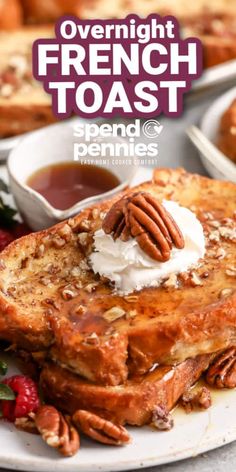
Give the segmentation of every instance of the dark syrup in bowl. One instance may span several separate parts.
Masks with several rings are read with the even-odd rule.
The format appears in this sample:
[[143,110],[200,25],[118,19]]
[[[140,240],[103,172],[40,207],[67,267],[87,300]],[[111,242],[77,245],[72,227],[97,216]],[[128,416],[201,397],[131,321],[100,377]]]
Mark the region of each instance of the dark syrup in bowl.
[[119,179],[109,170],[101,167],[90,165],[86,165],[75,162],[65,162],[44,167],[38,170],[28,178],[26,184],[44,197],[53,207],[61,210],[65,210],[71,207],[75,204],[84,199],[104,193],[113,189],[119,185],[120,183]]

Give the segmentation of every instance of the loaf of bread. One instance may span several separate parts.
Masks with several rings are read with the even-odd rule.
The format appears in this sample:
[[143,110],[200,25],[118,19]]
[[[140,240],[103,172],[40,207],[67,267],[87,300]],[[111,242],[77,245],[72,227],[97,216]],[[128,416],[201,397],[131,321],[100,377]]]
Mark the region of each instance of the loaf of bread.
[[122,18],[129,14],[134,13],[143,17],[153,13],[168,14],[172,14],[181,19],[186,17],[190,17],[207,12],[216,13],[222,12],[236,15],[236,4],[235,0],[198,0],[194,2],[189,2],[189,0],[114,0],[110,2],[107,0],[81,0],[81,18]]
[[40,24],[45,23],[54,22],[61,16],[67,14],[75,15],[80,17],[80,12],[81,0],[21,0],[24,9],[26,22],[32,24]]
[[206,12],[192,17],[188,17],[182,20],[182,27],[184,36],[189,37],[193,36],[201,39],[203,46],[203,51],[204,67],[210,67],[236,58],[236,1],[235,4],[235,14],[223,13],[214,13]]
[[6,32],[0,32],[0,137],[6,137],[15,135],[30,131],[51,123],[55,121],[51,106],[51,99],[49,95],[45,93],[40,83],[34,80],[32,74],[32,44],[35,39],[42,37],[48,37],[53,36],[54,32],[52,27],[25,27],[10,33]]
[[18,28],[22,25],[23,19],[23,14],[22,7],[20,1],[21,0],[0,0],[0,30],[11,30],[17,28]]

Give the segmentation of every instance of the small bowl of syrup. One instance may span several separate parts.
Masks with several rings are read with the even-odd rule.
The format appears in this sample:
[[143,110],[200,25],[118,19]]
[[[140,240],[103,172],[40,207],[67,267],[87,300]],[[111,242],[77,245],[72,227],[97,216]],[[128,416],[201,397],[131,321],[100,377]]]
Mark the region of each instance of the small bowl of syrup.
[[[131,182],[137,170],[137,166],[134,165],[134,159],[129,159],[129,163],[114,165],[114,159],[107,160],[105,165],[97,159],[95,164],[91,163],[91,157],[88,164],[86,158],[74,161],[73,154],[74,142],[79,140],[73,137],[73,120],[50,126],[34,132],[25,137],[11,153],[8,160],[8,170],[11,189],[20,213],[28,225],[34,230],[40,230],[48,227],[58,222],[69,218],[77,214],[86,207],[95,203],[111,197],[128,186]],[[109,137],[109,141],[114,140],[124,142],[120,137],[114,138]]]
[[110,170],[92,165],[81,164],[77,162],[63,162],[65,163],[52,164],[38,170],[27,179],[27,185],[44,197],[54,208],[61,210],[67,210],[83,200],[106,193],[120,185],[120,181],[117,176],[113,174]]

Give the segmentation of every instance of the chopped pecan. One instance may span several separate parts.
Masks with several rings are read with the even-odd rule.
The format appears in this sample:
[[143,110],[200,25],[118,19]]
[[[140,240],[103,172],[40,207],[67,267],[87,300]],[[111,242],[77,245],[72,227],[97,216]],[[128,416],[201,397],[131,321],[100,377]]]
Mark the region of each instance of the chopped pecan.
[[152,424],[159,430],[169,430],[173,428],[174,424],[174,422],[169,412],[161,405],[157,406],[153,412],[152,420]]
[[78,295],[78,291],[76,290],[74,285],[70,284],[64,286],[62,290],[61,291],[61,295],[63,299],[67,301],[72,299],[76,297]]
[[129,303],[136,303],[138,300],[138,296],[136,295],[131,295],[133,294],[129,295],[128,295],[124,297],[125,301]]
[[178,288],[178,279],[177,275],[173,273],[174,274],[169,274],[171,275],[167,278],[163,284],[164,287],[167,288]]
[[96,282],[91,283],[87,284],[84,288],[86,292],[91,293],[95,291],[98,285],[98,283]]
[[37,258],[41,258],[44,255],[45,251],[45,245],[41,243],[36,249],[35,252],[35,256],[33,257]]
[[109,322],[112,322],[124,316],[126,312],[121,308],[117,306],[115,306],[104,312],[103,317],[104,318]]
[[212,404],[210,391],[205,387],[201,387],[198,391],[188,391],[184,393],[180,401],[180,403],[183,407],[185,409],[186,413],[189,413],[196,409],[208,409],[211,405]]
[[225,288],[224,290],[223,288],[219,294],[219,298],[224,298],[229,296],[233,293],[234,289],[232,288]]
[[236,267],[231,266],[227,268],[225,272],[226,272],[226,276],[227,275],[230,277],[236,277]]
[[101,443],[111,445],[115,445],[119,446],[124,445],[130,442],[130,437],[127,431],[123,426],[114,424],[110,421],[104,419],[95,414],[88,411],[82,410],[78,410],[73,416],[73,421],[78,428],[85,434],[95,440]]
[[90,233],[86,232],[83,232],[79,233],[77,238],[78,242],[81,246],[86,246],[88,241],[88,234]]
[[56,247],[54,248],[59,249],[65,246],[66,244],[66,239],[63,238],[58,235],[54,235],[54,237],[53,237],[51,242],[52,242],[53,247]]
[[195,287],[200,286],[204,285],[203,284],[203,282],[199,276],[196,272],[192,271],[190,274],[190,282],[191,286]]
[[69,242],[71,240],[72,234],[71,227],[66,223],[65,225],[58,229],[58,235],[67,242]]
[[163,262],[169,260],[171,250],[174,245],[181,250],[184,246],[184,238],[178,226],[172,217],[162,204],[157,201],[152,195],[143,192],[139,192],[128,197],[124,197],[113,205],[103,222],[102,228],[106,234],[112,234],[115,241],[118,237],[124,241],[128,240],[130,236],[136,239],[142,250],[148,254],[153,259]]
[[6,269],[6,267],[5,263],[3,259],[0,259],[0,270],[2,270]]
[[208,384],[217,388],[236,388],[236,346],[228,349],[223,353],[220,354],[213,362],[210,366],[206,374],[206,380]]
[[35,416],[35,423],[38,430],[41,435],[43,440],[51,447],[55,448],[64,456],[68,457],[74,455],[78,450],[80,446],[80,440],[79,435],[77,431],[71,423],[69,417],[64,417],[57,409],[52,406],[44,405],[40,407]]

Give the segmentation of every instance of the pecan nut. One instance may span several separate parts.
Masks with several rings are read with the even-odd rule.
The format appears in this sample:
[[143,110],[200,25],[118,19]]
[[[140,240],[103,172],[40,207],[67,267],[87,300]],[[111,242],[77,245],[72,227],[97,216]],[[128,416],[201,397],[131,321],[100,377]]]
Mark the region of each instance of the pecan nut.
[[95,414],[88,411],[82,410],[77,410],[72,418],[75,424],[84,434],[101,443],[111,445],[115,445],[119,446],[124,445],[130,442],[130,437],[127,431],[123,426],[115,424]]
[[158,430],[167,431],[172,429],[174,425],[174,421],[169,412],[161,405],[157,406],[154,411],[153,410],[152,423]]
[[223,353],[220,354],[213,362],[210,366],[206,374],[206,380],[208,384],[215,387],[220,389],[223,388],[227,388],[231,389],[236,387],[236,346],[228,349]]
[[49,446],[54,448],[58,450],[62,455],[68,457],[74,455],[78,450],[80,446],[80,440],[79,435],[77,431],[74,426],[70,422],[70,418],[68,417],[65,418],[57,409],[52,406],[44,405],[40,407],[35,416],[35,424],[42,438]]
[[125,209],[128,199],[127,197],[123,197],[115,203],[107,214],[103,221],[102,228],[106,234],[112,234],[114,240],[119,238],[123,241],[127,241],[131,235],[129,230],[126,224],[125,213]]
[[205,387],[201,387],[198,391],[188,391],[184,393],[180,401],[181,406],[185,409],[186,413],[190,413],[194,410],[203,409],[201,410],[208,409],[211,405],[212,403],[210,390]]
[[153,259],[162,262],[169,260],[171,251],[173,245],[180,249],[184,248],[184,238],[178,226],[172,217],[162,204],[157,201],[151,194],[140,192],[123,198],[114,204],[108,213],[103,223],[102,228],[106,234],[112,234],[115,241],[118,237],[125,242],[131,237],[135,238],[142,250]]
[[36,414],[32,413],[30,415],[26,417],[16,418],[15,422],[15,426],[18,430],[32,434],[39,434],[39,432],[37,428],[36,427],[34,418]]

